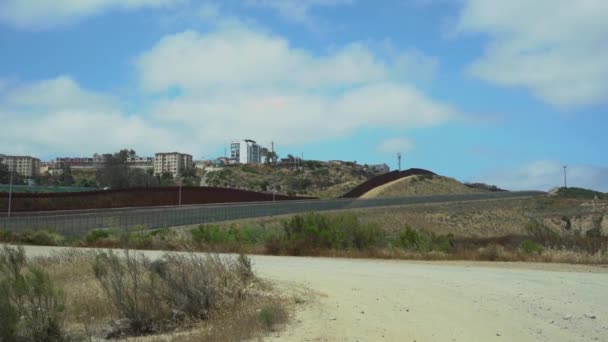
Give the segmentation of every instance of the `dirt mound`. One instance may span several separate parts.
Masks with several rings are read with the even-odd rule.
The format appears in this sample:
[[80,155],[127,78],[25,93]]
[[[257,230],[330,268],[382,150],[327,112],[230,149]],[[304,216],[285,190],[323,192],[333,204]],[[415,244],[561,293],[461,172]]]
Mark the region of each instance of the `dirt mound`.
[[465,185],[454,179],[442,176],[434,175],[415,175],[402,178],[380,186],[373,189],[362,195],[360,198],[367,199],[425,195],[458,194],[486,192],[485,190],[472,188]]
[[435,175],[435,173],[427,170],[415,168],[411,168],[407,170],[399,171],[395,170],[375,177],[370,179],[359,185],[340,197],[347,198],[358,198],[367,192],[371,191],[373,189],[391,182],[405,177],[416,175]]

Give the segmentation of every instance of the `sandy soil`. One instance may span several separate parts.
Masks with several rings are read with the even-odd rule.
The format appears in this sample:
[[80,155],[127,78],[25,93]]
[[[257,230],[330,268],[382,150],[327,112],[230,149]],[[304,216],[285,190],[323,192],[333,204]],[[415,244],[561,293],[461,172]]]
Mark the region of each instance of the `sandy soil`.
[[[298,298],[299,305],[292,323],[284,330],[267,339],[278,341],[608,341],[608,296],[606,292],[608,269],[580,266],[497,263],[445,262],[421,262],[253,256],[256,271],[263,277],[272,280]],[[27,247],[28,255],[48,254],[53,248]],[[160,256],[162,252],[146,252],[151,257]]]
[[487,192],[483,190],[471,188],[454,179],[442,176],[434,176],[429,178],[419,175],[415,175],[398,179],[375,188],[362,195],[360,198],[364,199],[397,197],[423,195],[455,194]]

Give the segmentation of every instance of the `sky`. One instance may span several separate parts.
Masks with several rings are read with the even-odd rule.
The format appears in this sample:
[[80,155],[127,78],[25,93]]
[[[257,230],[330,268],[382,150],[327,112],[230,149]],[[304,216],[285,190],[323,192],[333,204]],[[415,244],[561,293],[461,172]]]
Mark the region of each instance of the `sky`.
[[608,191],[608,2],[604,0],[380,0],[0,0],[0,153],[34,155],[46,161],[61,156],[87,156],[132,148],[144,157],[169,150],[190,153],[197,159],[222,156],[232,140],[251,138],[268,147],[273,141],[280,156],[303,154],[305,159],[357,161],[362,164],[386,163],[397,169],[397,152],[403,153],[402,168],[419,167],[463,181],[491,183],[511,190],[528,189],[548,190],[563,184],[563,165],[567,165],[568,185]]

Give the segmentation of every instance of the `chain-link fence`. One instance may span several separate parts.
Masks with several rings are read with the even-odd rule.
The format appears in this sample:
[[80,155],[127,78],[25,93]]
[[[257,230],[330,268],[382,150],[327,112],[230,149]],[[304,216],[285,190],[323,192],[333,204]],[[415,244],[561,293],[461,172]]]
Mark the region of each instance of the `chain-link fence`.
[[404,197],[400,198],[368,199],[345,199],[267,202],[235,203],[211,205],[198,205],[175,207],[135,208],[86,210],[31,213],[20,213],[0,219],[0,227],[11,231],[46,229],[51,229],[67,236],[81,236],[93,229],[105,228],[120,229],[142,226],[149,229],[201,224],[215,222],[316,211],[323,211],[433,203],[499,199],[536,196],[545,193],[539,192],[496,192],[494,193],[484,193],[449,195]]

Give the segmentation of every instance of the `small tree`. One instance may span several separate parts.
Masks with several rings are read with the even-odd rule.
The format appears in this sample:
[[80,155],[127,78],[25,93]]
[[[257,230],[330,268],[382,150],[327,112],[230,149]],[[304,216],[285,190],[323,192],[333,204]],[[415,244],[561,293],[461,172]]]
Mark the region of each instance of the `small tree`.
[[69,165],[62,165],[61,168],[61,172],[58,177],[59,185],[64,186],[72,186],[74,183],[74,179],[71,168]]

